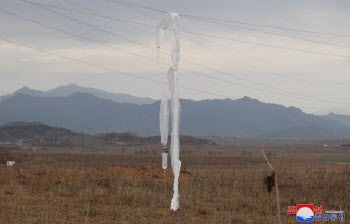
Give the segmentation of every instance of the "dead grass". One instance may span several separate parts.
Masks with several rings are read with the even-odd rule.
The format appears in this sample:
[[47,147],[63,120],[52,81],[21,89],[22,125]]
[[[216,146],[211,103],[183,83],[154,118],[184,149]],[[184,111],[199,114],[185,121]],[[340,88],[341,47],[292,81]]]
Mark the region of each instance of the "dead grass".
[[[60,153],[56,152],[20,154],[15,156],[27,159],[11,168],[0,166],[0,223],[193,223],[277,223],[276,212],[275,194],[271,194],[270,201],[263,178],[271,173],[262,157],[258,157],[259,150],[251,151],[251,156],[242,156],[240,147],[234,152],[224,151],[219,155],[196,156],[196,148],[191,155],[186,154],[181,158],[183,166],[180,177],[180,209],[177,213],[170,211],[170,201],[172,197],[172,171],[167,169],[164,189],[163,172],[160,168],[161,160],[160,155],[148,155],[101,153]],[[278,180],[280,192],[282,223],[296,223],[295,215],[287,215],[287,206],[303,203],[312,203],[316,205],[322,205],[324,210],[344,210],[348,219],[350,212],[350,163],[333,163],[284,160],[272,160],[273,166],[278,172]],[[283,150],[267,150],[276,156],[279,152],[284,157]]]

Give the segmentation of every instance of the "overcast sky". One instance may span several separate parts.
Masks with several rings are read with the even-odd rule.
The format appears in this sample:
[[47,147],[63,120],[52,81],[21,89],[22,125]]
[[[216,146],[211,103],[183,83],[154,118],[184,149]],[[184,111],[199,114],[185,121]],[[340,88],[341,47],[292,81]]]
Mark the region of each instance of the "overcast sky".
[[[292,92],[270,93],[215,80],[180,70],[180,85],[226,96],[235,99],[247,96],[266,102],[298,107],[307,112],[317,111],[326,108],[350,108],[350,58],[346,58],[305,53],[206,37],[202,38],[182,32],[181,39],[181,58],[264,85]],[[340,45],[345,47],[333,46],[251,31],[233,27],[182,18],[181,29],[209,35],[226,37],[239,40],[346,56],[350,57],[350,0],[309,0],[277,0],[230,0],[224,1],[202,0],[179,0],[175,1],[153,0],[132,0],[131,2],[182,14],[231,20],[247,23],[345,35],[349,37],[315,34],[235,24],[234,25],[269,32]],[[14,45],[0,40],[0,95],[8,94],[24,86],[41,90],[47,90],[72,83],[88,87],[93,87],[111,92],[128,94],[159,99],[164,85],[93,67]],[[166,82],[167,66],[118,51],[49,29],[13,16],[0,12],[0,37],[98,65]],[[157,52],[97,30],[19,0],[1,0],[0,9],[96,41],[146,57],[157,60]],[[163,15],[162,13],[129,7],[104,0],[32,0],[35,2],[118,18],[157,26]],[[155,48],[155,28],[145,26],[119,22],[57,9],[51,9],[139,43]],[[182,61],[181,67],[232,82],[275,92],[279,91],[260,86],[231,77]],[[181,89],[180,97],[197,100],[219,98],[215,96]],[[287,96],[295,93],[324,100],[341,102],[349,105],[315,102]],[[170,53],[172,33],[167,31],[162,50]],[[160,54],[159,62],[170,63],[170,57]]]

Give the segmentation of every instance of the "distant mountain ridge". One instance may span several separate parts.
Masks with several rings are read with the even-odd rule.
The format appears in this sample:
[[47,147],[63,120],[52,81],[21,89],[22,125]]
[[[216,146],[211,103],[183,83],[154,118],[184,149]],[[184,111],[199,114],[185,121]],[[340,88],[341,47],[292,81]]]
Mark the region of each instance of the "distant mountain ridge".
[[343,124],[343,125],[350,126],[350,116],[348,115],[343,115],[332,113],[329,114],[325,116],[320,116],[327,119],[328,119],[337,121]]
[[[181,100],[182,110],[181,119],[180,134],[194,136],[260,137],[278,137],[282,136],[286,138],[290,136],[294,138],[322,138],[326,136],[333,138],[350,138],[350,127],[341,121],[304,113],[300,109],[292,107],[285,107],[281,105],[264,103],[247,97],[237,100],[205,100],[201,101]],[[0,102],[0,125],[15,121],[24,121],[28,122],[35,121],[50,125],[63,127],[76,132],[91,133],[91,134],[113,132],[130,132],[142,136],[159,136],[159,101],[149,104],[140,105],[125,103],[121,104],[110,100],[101,99],[93,95],[85,93],[75,93],[67,97],[34,97],[23,94],[19,94]]]
[[54,89],[47,91],[42,91],[31,89],[26,86],[18,90],[11,94],[0,96],[0,103],[4,100],[12,97],[19,94],[23,94],[36,97],[67,97],[75,93],[88,93],[100,98],[109,100],[120,103],[130,103],[142,105],[143,104],[150,104],[155,102],[155,100],[150,98],[144,97],[136,97],[128,94],[118,93],[112,93],[97,89],[88,87],[84,87],[74,84],[70,84],[66,86],[60,86]]
[[[160,136],[155,136],[143,138],[129,133],[125,133],[113,132],[105,134],[100,134],[93,136],[80,133],[76,133],[64,128],[54,127],[38,122],[12,122],[7,124],[0,127],[0,141],[6,141],[15,139],[20,140],[31,139],[34,144],[42,144],[44,139],[46,144],[49,142],[51,143],[69,145],[74,144],[74,139],[76,143],[77,138],[73,137],[89,138],[91,143],[91,139],[97,142],[102,142],[106,144],[116,144],[120,143],[127,144],[160,144]],[[182,136],[181,134],[180,139],[182,144],[189,145],[215,145],[216,143],[206,139],[196,137],[188,136]]]

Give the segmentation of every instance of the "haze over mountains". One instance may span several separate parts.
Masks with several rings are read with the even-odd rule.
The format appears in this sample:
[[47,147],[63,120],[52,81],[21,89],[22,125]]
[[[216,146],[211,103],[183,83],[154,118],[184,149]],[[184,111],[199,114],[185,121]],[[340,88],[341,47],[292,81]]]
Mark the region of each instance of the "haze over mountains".
[[[70,129],[72,131],[96,134],[116,131],[121,132],[131,132],[143,136],[152,136],[159,135],[159,102],[148,98],[139,98],[124,94],[132,103],[125,103],[126,98],[118,98],[122,94],[114,94],[94,89],[70,85],[45,92],[23,88],[15,93],[0,98],[0,126],[15,121],[38,122]],[[304,113],[300,109],[292,107],[288,108],[277,104],[267,104],[247,97],[237,100],[206,100],[200,101],[182,100],[181,135],[204,136],[253,137],[284,138],[350,138],[350,117],[331,114],[327,116],[318,116]],[[83,93],[79,92],[80,89],[85,91]]]
[[330,109],[326,109],[315,112],[314,114],[319,115],[327,115],[331,113],[339,114],[344,115],[350,115],[350,108],[332,108]]
[[82,93],[88,93],[98,97],[102,99],[106,99],[120,103],[146,104],[148,104],[155,102],[153,99],[145,97],[143,98],[139,97],[135,97],[128,94],[118,93],[111,93],[101,90],[93,88],[79,86],[75,84],[70,84],[66,86],[60,86],[54,89],[47,91],[41,91],[28,88],[29,87],[24,87],[14,92],[14,93],[3,96],[0,96],[0,102],[13,96],[20,94],[25,94],[30,96],[41,97],[67,97],[77,92]]

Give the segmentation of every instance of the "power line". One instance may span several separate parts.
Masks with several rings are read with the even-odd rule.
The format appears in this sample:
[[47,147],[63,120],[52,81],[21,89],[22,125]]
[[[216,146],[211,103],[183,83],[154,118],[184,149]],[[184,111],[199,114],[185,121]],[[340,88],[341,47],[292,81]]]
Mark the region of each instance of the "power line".
[[[273,48],[286,50],[299,52],[304,53],[314,54],[328,56],[344,58],[350,58],[350,56],[321,52],[316,51],[306,50],[298,48],[285,47],[276,45],[259,43],[255,42],[247,41],[231,38],[219,36],[210,35],[201,33],[183,30],[179,32],[186,33],[197,36],[202,36],[217,39],[230,41],[242,43],[247,44],[256,45],[260,46]],[[59,9],[78,13],[83,14],[99,17],[113,20],[123,22],[135,24],[145,26],[156,28],[157,28],[157,26],[128,20],[120,19],[108,16],[99,15],[91,13],[83,12],[76,10],[68,9],[45,4],[31,2],[26,0],[18,0],[20,1],[29,2],[27,3],[38,5],[43,5],[47,7],[55,8]],[[105,0],[108,1],[112,1],[110,0]]]
[[[0,37],[0,40],[20,46],[28,48],[37,51],[52,55],[66,59],[77,62],[83,64],[91,66],[110,71],[119,73],[128,76],[153,82],[161,84],[165,84],[167,85],[168,83],[145,77],[144,77],[130,73],[110,68],[92,63],[88,62],[78,59],[55,53],[41,49],[37,48],[27,45],[13,41]],[[196,92],[204,93],[210,95],[222,97],[232,98],[234,98],[230,96],[213,93],[200,90],[186,87],[180,86],[180,88]]]
[[[287,66],[280,65],[272,62],[264,58],[256,56],[253,56],[241,51],[238,51],[232,47],[228,45],[223,45],[219,43],[201,36],[197,36],[197,38],[204,40],[208,42],[216,45],[221,47],[225,49],[229,48],[234,50],[238,53],[242,55],[244,55],[248,57],[263,63],[270,65],[274,67],[277,67],[289,70],[289,71],[303,75],[307,75],[308,74],[298,71],[297,71]],[[300,79],[293,77],[292,77],[286,76],[291,79],[304,81],[311,82],[308,80]],[[335,82],[331,80],[328,80],[326,81],[334,84],[338,86],[342,84]],[[253,68],[254,66],[247,64],[237,63],[240,64]],[[280,74],[274,73],[275,72],[271,72],[269,73],[277,75],[280,77]],[[315,82],[316,81],[312,81],[313,85]],[[215,57],[219,57],[221,56],[217,56]]]
[[[34,50],[46,53],[52,55],[70,60],[84,64],[103,69],[110,71],[117,72],[128,76],[132,76],[132,77],[146,80],[162,84],[168,84],[165,82],[163,82],[156,80],[132,74],[132,73],[123,72],[118,70],[109,68],[104,66],[97,65],[89,62],[87,62],[77,59],[59,54],[40,49],[23,44],[16,42],[0,37],[0,40],[20,46],[28,48]],[[203,93],[210,95],[218,96],[223,97],[232,98],[232,97],[225,95],[218,94],[190,88],[181,86],[179,87],[186,90],[188,90]]]
[[[349,46],[340,45],[332,43],[330,43],[314,40],[303,38],[281,34],[265,31],[258,30],[251,28],[243,27],[235,25],[219,22],[203,19],[202,19],[199,17],[181,14],[180,15],[185,18],[186,18],[200,21],[210,23],[216,24],[224,26],[227,26],[239,29],[247,30],[271,35],[283,37],[300,40],[310,42],[327,45],[332,46],[347,48],[350,48]],[[126,3],[122,1],[118,1],[106,0],[112,2],[124,5],[128,5],[136,7],[136,3],[134,6],[134,4]]]
[[69,0],[62,0],[66,2],[77,6],[91,11],[97,13],[96,11],[84,6],[84,5],[77,2],[76,2]]
[[[249,64],[236,61],[231,58],[227,58],[220,55],[209,52],[201,49],[201,50],[190,47],[190,48],[199,52],[203,52],[216,58],[220,58],[220,59],[225,61],[232,62],[239,65],[248,67],[252,69],[258,69],[257,66],[256,66]],[[284,78],[292,80],[307,82],[314,85],[316,83],[315,80],[310,81],[310,80],[303,79],[294,77],[289,75],[282,75],[279,73],[270,71],[267,73],[276,76],[280,78]],[[256,56],[252,56],[242,52],[240,52],[235,49],[237,53],[242,54],[248,57],[270,65],[274,67],[279,67],[283,68],[283,66],[279,65],[276,64],[262,58]],[[224,48],[224,50],[228,48],[233,49],[232,47],[228,46],[222,45],[214,41],[206,39],[206,38],[200,36],[196,36],[199,38],[208,42]],[[335,85],[340,86],[340,84],[329,80],[326,81],[330,82]],[[303,73],[289,69],[291,71],[301,74],[305,75]],[[319,86],[325,86],[320,83],[318,83],[322,85],[317,85]]]
[[[97,15],[92,14],[88,14],[88,13],[70,9],[63,8],[57,7],[50,5],[43,4],[37,3],[38,4],[44,6],[50,7],[63,10],[70,11],[77,13],[79,13],[93,16],[104,17],[103,14],[100,13],[94,9],[91,8],[79,3],[68,0],[63,0],[65,1],[72,4],[79,6],[87,10],[97,14]],[[126,5],[122,5],[125,7],[131,10],[133,10],[141,14],[146,15],[150,17],[155,20],[159,20],[158,19],[150,15],[139,10]],[[136,26],[130,24],[129,22],[128,25],[137,29],[141,30],[145,32],[152,33],[152,34],[154,33]],[[111,18],[104,18],[107,19],[113,19]],[[124,22],[124,21],[117,21],[120,22]]]
[[[229,26],[241,29],[244,29],[256,32],[259,32],[267,34],[281,36],[296,39],[324,44],[342,47],[350,48],[349,46],[344,46],[330,43],[306,39],[293,36],[286,35],[258,30],[245,27],[236,26],[231,24],[219,23],[222,22],[226,22],[244,25],[269,28],[285,30],[310,33],[324,35],[328,35],[342,37],[350,37],[350,35],[336,34],[329,33],[323,32],[311,31],[296,29],[286,28],[274,26],[271,26],[256,24],[240,22],[230,20],[226,20],[213,18],[203,17],[186,14],[180,14],[181,16],[186,18],[193,19],[205,22],[218,24],[226,26]],[[135,3],[128,2],[121,0],[105,0],[107,1],[119,4],[128,5],[130,6],[144,9],[163,13],[166,13],[166,11],[151,7]]]
[[128,5],[136,7],[145,9],[154,11],[162,13],[168,13],[168,12],[163,10],[150,7],[141,5],[139,4],[129,2],[121,1],[105,0],[106,1],[117,3],[122,4],[122,3],[124,4],[128,4]]
[[[221,58],[223,60],[246,66],[253,68],[255,68],[255,67],[248,64],[243,64],[233,60],[228,59],[219,55],[216,55],[202,50],[196,49],[190,46],[187,46],[187,47],[197,51],[211,55],[217,58]],[[157,18],[134,7],[126,5],[127,4],[120,4],[125,7],[126,7],[131,10],[135,11],[152,19],[158,21],[158,18]],[[75,4],[83,8],[96,13],[102,17],[106,19],[112,19],[114,18],[104,16],[100,13],[92,9],[81,4],[78,4],[73,2],[69,0],[63,0],[70,3]],[[97,16],[91,14],[85,13],[80,11],[63,8],[57,7],[51,5],[41,4],[42,5],[68,11],[72,11],[78,13],[86,14],[94,16]],[[274,66],[278,66],[276,64],[272,64],[272,63],[264,59],[255,56],[253,57],[249,55],[245,54],[245,55],[261,62],[267,63]],[[219,44],[218,43],[211,40],[209,40],[203,37],[197,36],[197,37],[220,46],[227,47]],[[148,33],[153,33],[147,30],[129,24],[129,26],[130,26]],[[120,22],[125,22],[118,19],[114,19]],[[211,18],[199,17],[205,19],[209,19]],[[296,78],[288,77],[289,78],[296,80]],[[273,74],[278,75],[280,74],[274,73],[270,73]],[[299,80],[306,81],[302,79],[301,79],[297,79]],[[227,20],[220,20],[225,22]],[[138,25],[142,25],[144,24],[140,24]],[[190,15],[185,15],[188,16]],[[214,20],[216,19],[211,19]],[[250,25],[252,24],[247,24]]]
[[1,40],[24,47],[32,49],[38,51],[46,53],[52,55],[67,59],[75,61],[81,63],[96,67],[111,71],[120,73],[126,75],[154,82],[163,84],[167,84],[168,83],[144,77],[121,71],[109,68],[91,63],[87,62],[77,59],[63,55],[51,52],[41,49],[30,46],[20,43],[6,39],[2,37],[0,37]]
[[125,5],[122,6],[129,8],[127,9],[131,9],[141,14],[146,15],[146,16],[151,18],[155,20],[159,20],[159,19],[142,11],[140,10],[138,10],[129,6]]
[[[220,58],[222,60],[245,66],[252,68],[256,68],[257,67],[247,64],[241,63],[231,59],[226,58],[222,56],[205,51],[201,49],[197,49],[192,47],[193,46],[188,46],[186,47],[196,51],[207,54],[216,58]],[[121,5],[129,9],[152,19],[158,21],[159,19],[147,13],[130,6],[126,5]],[[98,14],[99,15],[103,15],[95,10],[85,6],[81,4],[79,4],[79,6],[90,11]],[[143,29],[133,25],[129,24],[129,26],[133,27],[147,33],[154,34],[148,30]],[[200,38],[209,42],[214,43],[220,46],[222,46],[213,41],[207,39],[203,37],[198,36],[198,38]],[[297,79],[293,77],[288,77],[290,76],[284,77],[283,75],[283,78],[287,78],[295,80],[308,81],[301,79]],[[269,73],[280,77],[280,74],[279,74],[271,72]],[[57,7],[56,8],[70,11],[70,9],[66,9]],[[75,12],[79,13],[81,11],[72,10]],[[49,5],[41,4],[49,7],[51,6]],[[73,5],[73,2],[66,0],[64,1],[71,2]]]
[[[102,15],[94,10],[89,9],[91,8],[84,7],[84,8],[94,12],[98,13],[98,15],[90,13],[80,11],[76,10],[59,7],[45,4],[37,3],[37,4],[49,7],[58,9],[77,13],[87,15],[99,17],[101,18],[113,20],[119,22],[124,22],[135,28],[143,31],[148,33],[152,33],[151,32],[143,29],[136,26],[130,25],[131,24],[141,25],[156,28],[157,26],[130,21]],[[266,59],[255,56],[252,56],[242,52],[239,53],[242,54],[246,55],[246,56],[267,64],[271,65],[275,67],[282,67],[282,68],[285,66],[278,65],[269,61]],[[246,66],[251,67],[255,67],[250,65],[239,63],[235,61],[218,56],[211,53],[206,52],[202,50],[195,49],[191,47],[189,47],[189,48],[206,53],[210,55],[214,55],[217,59],[217,57],[224,59],[223,60],[229,61]],[[225,46],[218,43],[212,40],[206,39],[206,38],[199,35],[194,35],[197,37],[221,47],[226,48],[231,46]],[[138,12],[149,17],[153,19],[157,19],[156,18],[148,14],[135,9],[135,8],[128,7],[128,8]],[[304,75],[306,74],[287,67],[285,67],[289,70],[300,74]],[[288,78],[296,80],[300,80],[305,81],[304,79],[297,79],[293,77],[288,77]],[[340,84],[329,80],[326,81],[331,82],[337,85],[341,85]],[[272,73],[271,74],[279,75],[280,74]],[[123,6],[127,7],[126,5]]]
[[[116,50],[136,56],[140,57],[144,59],[159,63],[163,65],[168,66],[167,64],[162,62],[151,59],[137,54],[133,53],[117,48],[113,47],[109,45],[98,42],[69,32],[37,22],[14,14],[0,9],[0,11],[14,16],[34,23],[54,30],[65,33],[66,34],[91,42]],[[214,77],[197,72],[186,69],[180,69],[186,71],[202,76],[219,81],[225,82],[226,83],[230,83],[230,84],[248,88],[261,91],[270,93],[275,94],[291,97],[307,100],[312,100],[310,99],[304,98],[302,97],[292,96],[280,93],[267,90],[249,86],[242,84],[236,83],[226,80]],[[322,100],[320,100],[318,101],[323,102],[327,102]]]
[[[216,72],[220,73],[224,75],[232,77],[245,81],[258,85],[269,88],[273,89],[290,94],[296,95],[302,97],[296,97],[299,98],[304,99],[304,97],[313,99],[321,101],[326,101],[328,100],[321,99],[314,97],[307,96],[302,94],[296,93],[289,91],[283,89],[275,88],[271,86],[263,84],[233,75],[226,73],[220,71],[188,60],[184,59],[183,60],[196,65],[207,69]],[[262,91],[270,93],[283,95],[286,96],[290,96],[288,95],[279,93],[259,88],[249,86],[242,84],[235,83],[230,81],[210,76],[206,75],[202,73],[196,72],[186,69],[183,68],[182,70],[190,72],[194,74],[202,76],[219,81],[220,81],[244,87]],[[54,11],[49,9],[44,8],[46,7],[37,6],[39,7],[50,11],[56,14],[66,17],[75,21],[94,28],[96,27],[81,21],[73,18]],[[167,66],[167,64],[142,56],[123,50],[122,50],[124,53],[128,53],[142,58],[148,60],[155,62],[160,63]],[[139,43],[135,41],[130,41],[132,42],[152,50],[155,51],[155,49]],[[108,47],[116,50],[120,50],[121,49],[116,49],[113,47],[94,41],[92,42],[97,43]],[[118,37],[121,37],[120,35],[116,35],[110,32],[105,31],[107,32],[105,33],[111,34]],[[104,32],[104,30],[99,28],[97,28],[98,30]],[[121,38],[128,41],[130,40],[124,37]],[[160,52],[164,54],[169,55],[168,53],[162,52]],[[85,38],[81,38],[85,40],[87,39]],[[88,41],[92,41],[90,40],[88,39]],[[78,35],[73,35],[76,36]]]
[[[133,53],[122,49],[118,48],[86,38],[66,31],[50,26],[26,18],[0,9],[0,11],[25,20],[36,24],[39,25],[64,33],[78,38],[91,42],[116,50],[129,54],[154,62],[167,66],[168,66],[168,64],[152,59]],[[271,93],[276,94],[281,94],[276,92],[271,91],[258,88],[236,83],[226,80],[215,77],[210,76],[202,73],[197,72],[182,68],[181,70],[183,70],[189,72],[212,79],[244,87],[262,91]],[[264,86],[266,85],[261,84],[236,76],[232,76],[229,74],[225,74],[227,75],[238,78],[242,80],[251,82],[255,84]],[[282,90],[275,88],[276,89],[280,91],[289,93],[302,96],[303,97],[314,98],[312,97],[304,96],[300,94],[297,94],[283,90]],[[202,66],[205,68],[216,71],[216,70],[210,68],[206,66]],[[201,65],[194,62],[190,62],[192,63],[199,66]],[[139,45],[149,48],[148,46],[141,44]],[[273,87],[266,86],[266,87],[273,88]],[[281,95],[290,96],[288,95],[283,94]],[[168,55],[167,53],[161,52],[163,53]],[[101,31],[102,29],[97,28]],[[152,48],[151,48],[149,49],[156,50]],[[74,19],[76,21],[80,21],[75,19]],[[126,40],[128,39],[124,38],[122,38]],[[315,99],[320,100],[320,99],[315,98]],[[64,16],[66,15],[61,14]],[[92,25],[87,24],[90,26]],[[67,17],[70,18],[72,17]],[[82,23],[85,24],[87,23]],[[221,73],[224,74],[226,73]]]
[[82,14],[98,17],[108,19],[117,21],[122,22],[134,24],[139,25],[146,26],[154,28],[158,28],[157,27],[156,25],[147,24],[139,22],[127,20],[117,18],[103,15],[98,13],[97,14],[80,11],[79,10],[69,9],[62,7],[55,6],[47,4],[39,3],[35,3],[30,1],[24,0],[18,0],[33,4],[44,6],[57,9],[68,11],[77,13]]
[[[239,53],[258,61],[261,62],[271,65],[275,67],[281,67],[283,68],[284,66],[279,65],[271,62],[264,58],[259,57],[255,56],[252,56],[242,52],[239,52]],[[255,67],[248,64],[246,64],[240,63],[231,59],[228,59],[223,57],[219,55],[217,55],[201,50],[190,47],[189,48],[199,51],[199,52],[203,52],[210,55],[214,55],[216,58],[220,58],[223,60],[233,62],[237,64],[238,64],[250,67],[251,68],[255,68]],[[226,48],[231,46],[225,46],[218,43],[214,41],[206,39],[205,37],[198,36],[196,37],[206,41],[214,44],[221,47]],[[155,18],[147,13],[146,13],[131,7],[128,7],[128,8],[141,13],[142,14],[153,19]],[[305,75],[305,73],[299,72],[287,67],[286,68],[289,70],[300,74]],[[326,81],[328,82],[332,82],[333,84],[340,85],[339,83],[333,82],[329,80]],[[296,78],[287,76],[289,77],[288,78],[296,80]],[[269,72],[272,74],[274,74],[279,76],[279,74]],[[307,81],[308,80],[298,79],[297,80]],[[144,30],[142,30],[146,32],[148,31]],[[123,6],[127,7],[126,5]],[[210,18],[205,18],[208,19]],[[247,24],[250,25],[252,24]]]
[[303,38],[292,36],[287,35],[283,34],[274,33],[266,31],[263,31],[245,27],[237,26],[235,25],[222,23],[198,18],[189,16],[182,16],[185,18],[192,19],[209,23],[218,24],[218,25],[227,26],[235,28],[257,32],[265,34],[273,35],[283,37],[300,40],[315,43],[322,44],[326,45],[339,47],[346,48],[350,48],[349,46],[334,44],[335,43],[330,43],[314,40]]
[[4,10],[0,9],[0,12],[2,12],[13,16],[19,18],[36,24],[44,27],[52,29],[56,31],[64,33],[90,42],[100,45],[119,51],[148,60],[168,66],[168,64],[152,59],[148,58],[144,56],[140,55],[124,50],[120,48],[114,47],[113,46],[89,39],[82,36],[71,33],[61,29],[38,22],[21,16],[15,14]]
[[[247,66],[251,68],[255,68],[257,67],[247,64],[240,63],[231,59],[228,59],[219,55],[214,54],[203,50],[196,49],[190,46],[187,47],[190,48],[194,50],[214,56],[216,58],[220,58],[223,60],[235,63],[240,65]],[[261,62],[271,65],[275,67],[283,67],[283,66],[273,63],[264,58],[259,57],[255,56],[252,56],[242,52],[239,52],[239,53],[258,61]],[[124,6],[129,8],[130,9],[148,17],[152,19],[158,20],[156,18],[149,14],[132,7],[128,7],[129,6],[121,4]],[[225,46],[218,43],[214,41],[206,39],[205,37],[198,36],[196,37],[206,41],[214,44],[224,48],[231,47],[229,46]],[[288,70],[304,75],[306,74],[290,68],[286,67]],[[294,80],[298,80],[310,82],[309,80],[299,79],[292,77],[287,76],[287,77]],[[341,85],[340,84],[329,80],[326,81],[337,85]],[[273,74],[280,77],[280,74],[274,73],[275,72],[270,72],[270,74]],[[149,31],[141,29],[141,30],[145,32],[149,32]],[[130,25],[131,26],[140,29],[140,28]],[[282,76],[285,78],[287,78],[286,77]]]
[[[160,62],[131,52],[118,48],[105,44],[89,39],[75,34],[40,23],[17,15],[16,14],[7,12],[3,10],[0,10],[1,11],[14,16],[34,23],[45,27],[50,28],[63,33],[91,42],[116,50],[136,56],[141,58],[168,66],[166,63]],[[289,91],[272,87],[267,85],[256,82],[243,78],[226,73],[220,71],[206,66],[201,65],[197,63],[186,60],[186,61],[201,67],[232,77],[236,78],[258,85],[273,89],[289,94],[298,95],[296,96],[291,96],[296,98],[305,99],[304,97],[324,102],[327,102],[327,100],[321,99],[314,97],[307,96],[302,94],[296,93]],[[190,72],[194,74],[202,76],[219,81],[225,82],[234,85],[240,86],[270,93],[277,94],[290,97],[290,95],[283,94],[276,92],[250,86],[233,82],[204,74],[186,69],[183,68],[182,70]],[[41,6],[37,6],[54,13],[73,20],[77,22],[97,29],[100,31],[108,33],[121,38],[125,40],[130,40],[105,30],[99,28],[76,19],[57,12],[46,8]],[[137,44],[148,48],[152,50],[156,50],[147,46],[134,41],[130,41]],[[300,95],[302,97],[296,97]],[[169,54],[162,52],[163,53],[169,55]],[[35,3],[30,3],[35,5]]]
[[[192,64],[194,64],[198,66],[203,67],[212,71],[220,73],[224,75],[228,76],[252,83],[258,85],[284,92],[294,94],[296,93],[277,88],[271,87],[273,86],[266,85],[259,83],[246,79],[233,75],[219,71],[215,69],[209,68],[209,67],[198,64],[183,58],[182,60],[183,60]],[[129,6],[123,5],[128,8],[134,10],[155,20],[157,20],[156,18],[146,13],[140,11],[136,9],[128,7]],[[144,45],[141,46],[146,47],[152,50],[156,50],[154,48]],[[297,95],[305,97],[313,98],[315,97],[311,97],[300,94],[297,93]],[[168,53],[163,52],[159,51],[164,54],[169,55]],[[208,40],[203,37],[199,37],[201,38],[208,41]],[[100,13],[97,14],[101,15]],[[89,9],[89,10],[93,11],[90,9]],[[84,8],[86,8],[85,6]],[[211,40],[210,42],[212,42]]]
[[[223,60],[235,63],[240,65],[247,66],[251,68],[255,68],[257,67],[248,64],[240,63],[231,59],[226,58],[206,51],[193,48],[191,46],[187,46],[187,47],[192,49],[212,56],[216,58],[220,58]],[[275,67],[284,67],[279,65],[278,65],[269,61],[266,59],[255,56],[252,56],[242,52],[238,53],[243,54],[249,57],[264,63],[271,65]],[[149,14],[145,12],[138,10],[137,8],[121,4],[122,6],[126,7],[131,10],[135,11],[152,19],[157,20],[156,18]],[[206,39],[205,37],[198,36],[196,37],[206,41],[222,47],[226,49],[226,48],[230,46],[225,46],[218,43],[214,41]],[[288,78],[294,80],[298,80],[305,81],[311,83],[309,80],[306,80],[288,76],[287,77],[283,76],[283,78]],[[296,71],[287,67],[289,70],[300,74],[305,75],[304,73]],[[341,84],[328,80],[326,81],[336,85],[338,86]],[[269,72],[269,73],[279,77],[282,77],[278,74],[274,72]],[[138,29],[140,29],[139,27],[136,27],[129,24],[129,25]],[[149,31],[141,29],[142,31],[146,32],[150,32]],[[312,84],[315,84],[315,81],[313,81]]]
[[350,56],[334,54],[330,53],[326,53],[308,50],[306,50],[295,48],[286,47],[273,45],[269,44],[265,44],[247,41],[240,40],[232,38],[217,36],[210,35],[199,33],[187,31],[183,31],[184,33],[188,33],[193,35],[204,36],[206,37],[218,39],[231,41],[249,44],[257,45],[267,47],[269,47],[281,49],[295,51],[307,53],[322,55],[338,57],[345,58],[350,58]]
[[183,16],[187,16],[195,18],[210,20],[216,21],[233,23],[238,24],[252,26],[259,27],[276,29],[283,30],[300,32],[309,33],[313,34],[324,35],[340,37],[350,37],[350,35],[337,34],[333,33],[322,32],[306,30],[290,28],[288,28],[277,26],[273,26],[258,24],[242,22],[238,21],[221,19],[205,17],[196,16],[190,15],[186,15],[182,14]]
[[[313,101],[325,102],[329,103],[344,104],[340,102],[338,102],[325,100],[316,98],[294,93],[293,92],[285,91],[283,92],[291,93],[293,94],[302,96],[302,97],[292,96],[271,91],[267,90],[240,84],[214,77],[203,74],[186,69],[182,69],[182,70],[191,72],[195,74],[203,76],[209,78],[236,85],[257,90],[275,94],[291,97],[307,100],[310,100],[315,99]],[[140,57],[144,59],[156,62],[167,66],[167,64],[158,61],[133,53],[120,49],[113,47],[109,45],[98,42],[75,34],[70,33],[66,31],[59,29],[28,19],[25,18],[3,10],[1,10],[1,11],[6,13],[31,22],[53,29],[57,31],[77,37],[100,45],[108,47],[112,49],[120,51],[136,56]],[[55,12],[53,13],[60,14],[52,10],[48,10]],[[45,9],[44,7],[39,6],[40,8],[44,8]],[[76,21],[80,21],[75,19],[74,19]],[[311,98],[312,99],[307,99],[307,98]],[[61,14],[64,16],[66,15]],[[282,91],[284,90],[279,90]]]

